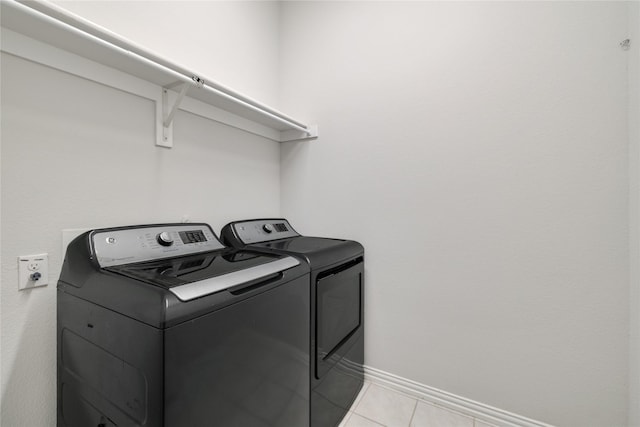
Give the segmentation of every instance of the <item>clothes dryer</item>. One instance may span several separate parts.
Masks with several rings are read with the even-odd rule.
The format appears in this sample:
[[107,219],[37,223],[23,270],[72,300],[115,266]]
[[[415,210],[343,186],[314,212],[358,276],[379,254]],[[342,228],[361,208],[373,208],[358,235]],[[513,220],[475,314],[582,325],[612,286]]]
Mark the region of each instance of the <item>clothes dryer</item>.
[[364,344],[364,248],[360,243],[350,240],[304,236],[297,233],[286,219],[254,219],[233,222],[226,225],[221,232],[221,238],[226,245],[268,253],[295,256],[309,265],[311,270],[309,286],[311,307],[311,339],[310,343],[311,365],[310,375],[311,393],[311,427],[332,427],[338,425],[353,403],[363,384]]

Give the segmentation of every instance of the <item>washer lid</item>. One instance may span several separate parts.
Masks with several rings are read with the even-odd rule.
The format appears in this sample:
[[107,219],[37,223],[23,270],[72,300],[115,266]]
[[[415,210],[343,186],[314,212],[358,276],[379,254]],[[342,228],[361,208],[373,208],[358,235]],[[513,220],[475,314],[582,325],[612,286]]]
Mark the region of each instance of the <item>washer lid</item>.
[[231,290],[241,288],[258,280],[262,280],[277,276],[280,272],[301,264],[298,260],[290,256],[283,256],[275,254],[263,254],[250,251],[229,249],[222,251],[209,252],[185,257],[173,258],[109,267],[106,270],[167,289],[181,300],[186,301],[225,290]]
[[259,243],[247,246],[246,249],[265,250],[271,252],[303,257],[310,266],[312,270],[316,270],[360,256],[364,255],[364,250],[361,244],[354,241],[328,238],[300,236],[276,241]]
[[364,255],[364,248],[360,243],[350,240],[319,237],[313,237],[303,236],[296,232],[286,219],[259,219],[236,221],[230,223],[223,227],[221,235],[226,245],[235,247],[265,251],[303,257],[313,270],[349,260]]
[[252,246],[269,248],[300,254],[310,254],[327,250],[330,250],[335,247],[344,244],[345,240],[340,239],[324,238],[300,236],[282,240],[260,243]]

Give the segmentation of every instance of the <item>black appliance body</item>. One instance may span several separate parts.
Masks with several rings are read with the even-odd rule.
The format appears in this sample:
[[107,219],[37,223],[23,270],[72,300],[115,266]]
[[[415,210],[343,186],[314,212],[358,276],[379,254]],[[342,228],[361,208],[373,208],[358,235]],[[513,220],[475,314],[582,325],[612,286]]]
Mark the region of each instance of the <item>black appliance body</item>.
[[68,246],[57,291],[57,426],[64,427],[148,426],[152,427],[309,426],[309,266],[292,257],[225,248],[208,225],[191,223],[136,226],[93,230],[78,237]]
[[286,219],[256,219],[233,222],[226,225],[221,232],[221,237],[226,245],[269,253],[293,255],[303,260],[310,266],[311,336],[310,346],[311,362],[311,427],[332,427],[338,425],[351,406],[363,385],[364,343],[364,247],[356,241],[303,236],[296,232]]

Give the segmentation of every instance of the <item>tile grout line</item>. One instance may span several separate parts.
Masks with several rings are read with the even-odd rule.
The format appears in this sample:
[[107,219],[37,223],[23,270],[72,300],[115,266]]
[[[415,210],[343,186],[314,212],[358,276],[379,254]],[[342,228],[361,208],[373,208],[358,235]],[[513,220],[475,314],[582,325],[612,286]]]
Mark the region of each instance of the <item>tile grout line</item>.
[[355,400],[355,404],[349,408],[347,413],[347,417],[343,419],[339,425],[339,427],[344,425],[345,427],[349,422],[349,420],[353,417],[354,413],[370,421],[376,422],[376,424],[380,424],[375,421],[365,417],[357,413],[356,410],[357,408],[364,399],[364,397],[371,385],[371,381],[364,381],[363,386]]
[[370,391],[371,387],[375,385],[395,395],[401,396],[405,398],[411,399],[414,403],[414,407],[412,409],[412,414],[410,418],[408,427],[410,427],[412,421],[416,411],[417,405],[420,400],[414,396],[395,390],[391,388],[382,386],[378,384],[374,384],[373,382],[369,382],[365,389],[363,388],[364,393],[362,395],[359,399],[358,404],[351,408],[351,413],[350,420],[354,413],[355,414],[362,418],[372,422],[378,425],[383,427],[387,427],[387,424],[382,423],[382,422],[362,413],[357,410],[361,404],[365,399],[366,394]]
[[[462,413],[425,400],[407,393],[382,385],[378,385],[382,388],[394,394],[408,398],[414,401],[414,406],[412,410],[412,414],[410,418],[408,427],[411,427],[414,418],[417,410],[417,405],[422,402],[423,403],[443,411],[467,418],[472,422],[471,427],[477,427],[477,424],[484,421]],[[348,418],[350,420],[354,414],[383,427],[387,425],[381,423],[377,420],[356,411],[356,409],[364,399],[365,396],[374,383],[372,382],[366,385],[361,392],[362,393],[357,404],[352,409]],[[490,427],[495,427],[491,425]]]
[[349,410],[346,417],[344,417],[338,425],[337,427],[342,427],[347,425],[353,413],[351,410]]
[[373,422],[378,425],[385,427],[385,425],[364,415],[357,412],[357,409],[365,399],[367,393],[371,387],[372,383],[370,381],[360,392],[359,396],[355,397],[358,401],[356,405],[350,409],[352,409],[349,418],[350,418],[355,414],[369,421]]
[[[458,410],[452,409],[444,405],[427,400],[426,399],[404,391],[396,389],[386,384],[381,384],[375,383],[371,381],[368,387],[374,384],[380,387],[402,396],[404,396],[437,408],[451,413],[469,418],[471,418],[473,422],[473,427],[476,427],[476,421],[485,423],[491,427],[496,427],[491,424],[489,424],[481,419],[476,418],[470,415]],[[411,421],[412,421],[417,407],[417,403],[412,415]]]
[[419,402],[419,400],[417,399],[415,399],[415,404],[412,413],[409,423],[408,427],[411,427],[412,423],[413,420],[417,409],[417,405]]
[[[367,420],[373,422],[378,425],[383,427],[387,427],[386,425],[381,423],[378,421],[363,415],[359,414],[357,414],[358,416]],[[356,414],[355,411],[354,414]]]
[[365,381],[364,385],[356,399],[357,403],[351,407],[346,418],[342,422],[346,425],[356,415],[379,426],[387,427],[386,425],[375,419],[359,412],[358,409],[370,390],[374,385],[394,394],[408,398],[414,401],[414,405],[408,427],[411,427],[417,411],[417,404],[422,403],[446,412],[469,419],[472,423],[470,427],[479,427],[480,424],[490,427],[495,427],[495,426],[475,417],[469,415],[460,411],[453,410],[443,405],[433,402],[403,391],[395,389],[384,384],[378,384],[371,381]]

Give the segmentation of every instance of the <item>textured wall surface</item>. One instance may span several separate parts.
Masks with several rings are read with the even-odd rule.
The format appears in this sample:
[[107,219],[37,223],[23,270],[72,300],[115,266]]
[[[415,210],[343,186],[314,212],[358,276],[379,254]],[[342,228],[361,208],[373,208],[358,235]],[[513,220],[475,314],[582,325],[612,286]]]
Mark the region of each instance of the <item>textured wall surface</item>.
[[[628,254],[627,77],[628,54],[618,43],[628,37],[628,4],[620,2],[289,2],[282,4],[282,109],[319,123],[321,138],[317,143],[286,143],[282,153],[282,211],[300,229],[312,234],[346,236],[362,241],[367,251],[366,364],[382,370],[529,417],[564,426],[609,426],[626,424],[628,375]],[[313,52],[312,61],[298,52]]]

